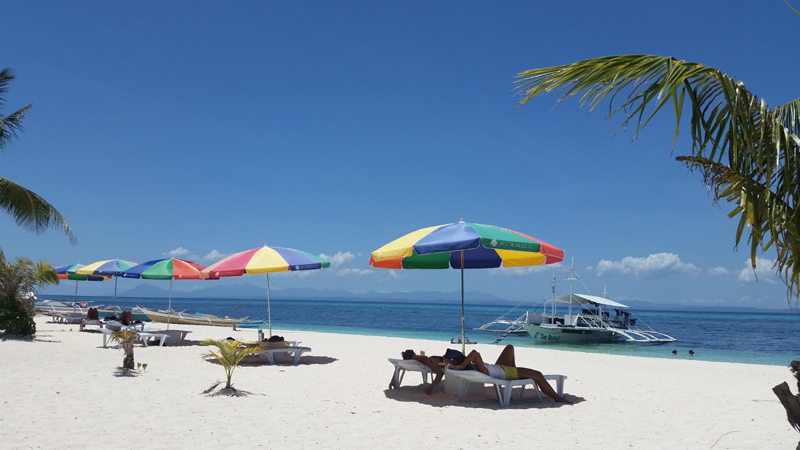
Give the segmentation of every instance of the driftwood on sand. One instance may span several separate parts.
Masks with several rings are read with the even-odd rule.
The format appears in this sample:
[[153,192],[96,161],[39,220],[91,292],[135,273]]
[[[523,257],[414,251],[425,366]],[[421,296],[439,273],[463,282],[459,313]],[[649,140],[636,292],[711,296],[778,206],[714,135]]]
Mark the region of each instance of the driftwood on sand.
[[[794,429],[800,431],[800,361],[792,361],[789,366],[791,371],[798,381],[798,395],[793,395],[786,381],[773,388],[773,391],[778,398],[785,409],[787,414],[787,419]],[[800,450],[800,443],[798,443],[797,449]]]

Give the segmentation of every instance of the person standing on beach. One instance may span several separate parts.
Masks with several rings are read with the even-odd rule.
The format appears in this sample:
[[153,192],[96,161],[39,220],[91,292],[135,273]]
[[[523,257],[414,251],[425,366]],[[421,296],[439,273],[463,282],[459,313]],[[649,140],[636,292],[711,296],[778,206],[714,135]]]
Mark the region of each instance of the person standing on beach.
[[531,379],[535,381],[545,394],[552,398],[557,403],[573,404],[572,402],[565,399],[556,392],[545,379],[542,373],[536,370],[522,367],[517,367],[515,361],[514,346],[509,344],[502,351],[495,364],[484,363],[480,353],[473,349],[468,356],[461,361],[459,357],[453,360],[458,365],[452,365],[448,368],[455,370],[463,370],[467,369],[473,364],[475,369],[493,378],[509,380],[524,379]]

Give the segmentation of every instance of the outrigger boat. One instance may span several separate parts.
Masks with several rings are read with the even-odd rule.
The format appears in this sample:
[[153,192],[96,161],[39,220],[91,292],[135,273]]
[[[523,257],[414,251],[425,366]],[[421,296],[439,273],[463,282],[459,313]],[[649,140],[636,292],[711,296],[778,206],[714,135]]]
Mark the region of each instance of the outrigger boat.
[[196,313],[192,314],[188,314],[184,311],[164,310],[152,310],[138,306],[132,309],[141,313],[147,316],[151,321],[155,322],[175,324],[198,325],[233,327],[234,328],[247,319],[247,317],[240,318],[222,317],[210,314]]
[[[641,343],[664,343],[678,341],[674,337],[653,330],[630,311],[628,306],[603,297],[572,293],[572,282],[579,279],[572,266],[571,276],[564,279],[570,281],[570,294],[555,298],[555,275],[553,279],[553,299],[549,302],[544,302],[544,311],[528,311],[514,321],[501,318],[475,329],[479,331],[486,331],[503,333],[497,343],[510,334],[527,334],[537,343],[611,343],[618,342]],[[498,330],[497,325],[503,328]]]
[[[79,302],[61,301],[42,299],[37,298],[34,304],[34,310],[38,313],[53,316],[57,316],[67,314],[80,313],[86,315],[91,302]],[[106,318],[114,316],[119,316],[124,309],[118,306],[116,307],[110,307],[96,306],[99,318]],[[133,311],[133,319],[145,321],[150,320],[143,314]]]

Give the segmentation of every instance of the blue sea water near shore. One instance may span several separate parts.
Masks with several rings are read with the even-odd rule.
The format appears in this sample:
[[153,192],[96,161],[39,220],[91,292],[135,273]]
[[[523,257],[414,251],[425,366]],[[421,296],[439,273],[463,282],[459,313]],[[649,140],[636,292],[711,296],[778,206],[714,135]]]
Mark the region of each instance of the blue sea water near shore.
[[[792,314],[637,311],[638,317],[655,330],[677,338],[679,342],[664,344],[592,344],[586,345],[552,344],[548,347],[559,350],[660,358],[690,358],[707,361],[788,366],[790,361],[800,359],[800,316]],[[341,301],[271,300],[273,328],[359,335],[400,337],[442,341],[441,351],[454,346],[449,340],[460,335],[461,305]],[[266,299],[207,299],[173,298],[172,308],[179,311],[208,313],[221,316],[244,317],[254,320],[267,319]],[[524,308],[509,313],[510,306],[467,305],[465,317],[468,338],[472,341],[489,344],[498,338],[497,334],[471,330],[508,313],[506,318],[513,319],[524,313]],[[136,305],[153,309],[166,309],[168,299],[117,297],[117,304],[128,309]],[[522,347],[537,346],[529,336],[507,336],[503,342]],[[105,297],[77,296],[78,301],[90,301],[90,306],[109,305],[113,299]],[[52,295],[44,297],[52,300],[73,301],[75,296]],[[697,356],[690,357],[688,353],[691,348]],[[677,350],[678,356],[671,356],[671,350]]]

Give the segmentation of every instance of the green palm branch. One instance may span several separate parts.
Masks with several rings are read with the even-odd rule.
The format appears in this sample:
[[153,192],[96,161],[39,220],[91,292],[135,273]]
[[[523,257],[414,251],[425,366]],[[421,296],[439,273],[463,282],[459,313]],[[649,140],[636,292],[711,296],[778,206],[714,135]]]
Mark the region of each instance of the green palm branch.
[[[61,229],[69,238],[74,245],[77,241],[76,237],[68,224],[59,212],[50,204],[33,192],[7,179],[0,177],[0,209],[12,215],[17,225],[28,231],[40,234],[50,228]],[[33,105],[29,105],[6,116],[0,115],[0,151],[3,151],[22,130],[22,122],[27,112]],[[0,70],[0,110],[4,109],[4,96],[8,89],[8,84],[15,78],[10,68]]]
[[255,352],[262,351],[258,346],[254,347],[243,347],[241,340],[228,341],[230,340],[221,340],[207,339],[201,343],[205,345],[217,347],[219,353],[212,350],[202,356],[209,359],[217,359],[223,367],[225,371],[227,381],[226,388],[232,388],[231,383],[232,374],[242,360],[248,355]]
[[6,260],[4,254],[0,250],[0,296],[7,299],[14,299],[20,301],[27,298],[27,294],[47,285],[58,285],[60,281],[58,276],[48,262],[40,261],[35,263],[28,258],[20,257],[16,258],[13,262]]
[[112,333],[110,338],[112,343],[120,343],[124,352],[124,356],[122,368],[126,370],[134,370],[135,361],[134,360],[134,344],[137,339],[139,339],[139,335],[135,331],[125,330],[119,330]]
[[609,101],[609,117],[622,113],[623,119],[620,129],[635,125],[634,140],[655,115],[665,106],[672,108],[676,121],[673,142],[674,148],[681,124],[682,115],[687,108],[690,113],[689,128],[692,140],[692,151],[677,158],[692,170],[698,170],[715,193],[715,201],[724,198],[735,205],[729,217],[739,216],[739,225],[735,239],[738,246],[745,231],[749,233],[751,263],[755,269],[757,252],[775,246],[777,253],[775,268],[787,285],[790,298],[800,295],[800,220],[795,212],[800,192],[800,160],[798,132],[800,128],[800,99],[773,109],[746,89],[744,83],[734,80],[717,69],[693,62],[680,61],[674,58],[649,55],[619,55],[591,59],[569,64],[526,71],[517,75],[523,105],[536,96],[556,90],[562,92],[557,103],[579,94],[579,107],[588,107],[590,111],[605,100]]

